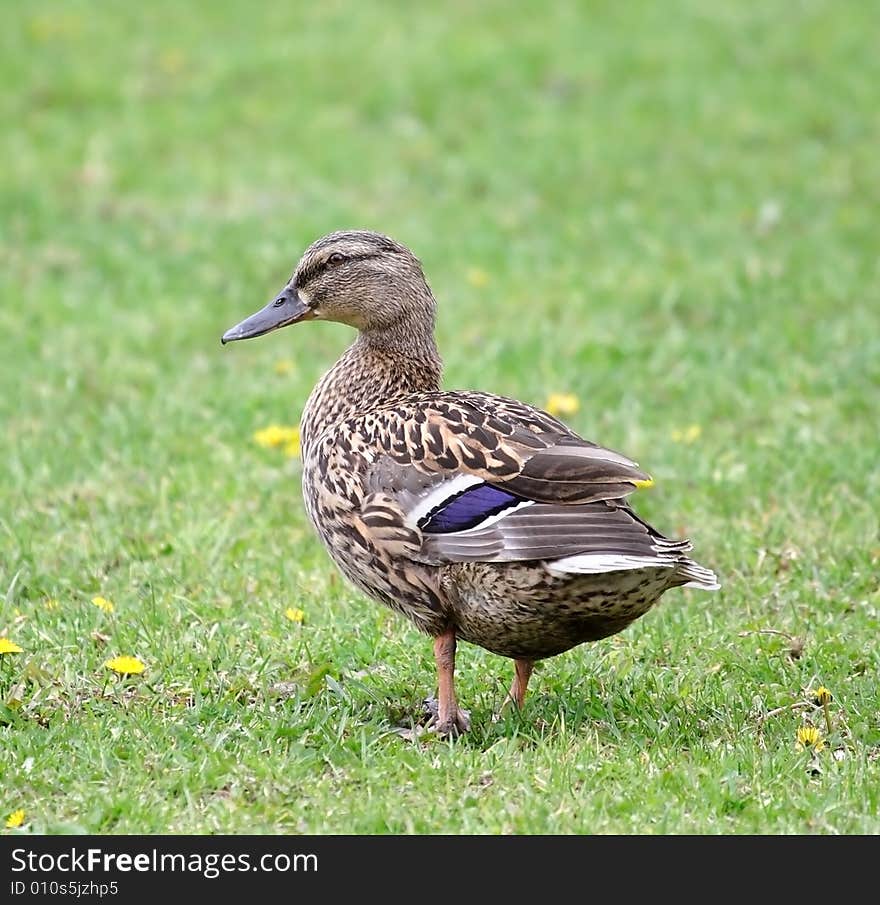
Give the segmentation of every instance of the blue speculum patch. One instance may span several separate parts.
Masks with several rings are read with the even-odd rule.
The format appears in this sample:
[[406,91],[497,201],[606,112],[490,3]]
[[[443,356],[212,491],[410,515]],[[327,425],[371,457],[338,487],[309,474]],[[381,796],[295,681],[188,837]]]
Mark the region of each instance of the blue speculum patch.
[[419,524],[423,532],[440,534],[462,531],[475,527],[486,519],[503,511],[522,501],[520,497],[488,484],[481,484],[464,491],[441,504],[423,518]]

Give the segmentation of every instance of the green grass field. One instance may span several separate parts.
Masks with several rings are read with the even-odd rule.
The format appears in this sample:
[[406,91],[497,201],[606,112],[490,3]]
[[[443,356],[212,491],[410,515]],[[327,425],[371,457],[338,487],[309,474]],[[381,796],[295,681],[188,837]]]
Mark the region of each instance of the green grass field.
[[[878,429],[880,422],[880,58],[876,51],[876,3],[592,3],[579,14],[551,3],[515,16],[503,2],[415,9],[407,3],[282,4],[33,2],[10,6],[0,36],[0,204],[0,635],[23,650],[0,655],[0,818],[24,810],[22,833],[880,833]],[[574,393],[581,407],[566,419],[584,435],[635,457],[657,480],[635,503],[661,530],[693,537],[697,557],[722,577],[722,592],[677,591],[625,633],[542,663],[524,713],[494,722],[513,664],[468,645],[459,649],[458,688],[475,728],[456,744],[407,734],[435,680],[429,639],[342,582],[304,519],[297,460],[253,440],[269,424],[295,425],[311,386],[352,338],[344,326],[310,325],[223,350],[219,334],[273,296],[311,240],[341,226],[379,229],[407,243],[421,258],[440,305],[439,338],[449,387],[480,387],[543,405],[551,393]],[[141,658],[145,673],[121,679],[103,664],[119,654]],[[823,750],[799,750],[798,728],[819,728]],[[820,684],[833,692],[827,715],[810,702]]]

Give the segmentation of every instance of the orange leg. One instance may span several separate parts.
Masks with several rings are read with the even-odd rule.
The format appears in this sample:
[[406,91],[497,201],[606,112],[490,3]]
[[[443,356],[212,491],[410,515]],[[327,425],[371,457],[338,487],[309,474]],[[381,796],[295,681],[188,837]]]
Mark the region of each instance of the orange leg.
[[515,705],[517,709],[522,710],[526,694],[528,683],[533,671],[534,666],[533,661],[521,659],[514,659],[515,670],[515,674],[507,699]]
[[469,730],[469,719],[467,713],[459,708],[455,694],[454,679],[456,640],[454,628],[450,628],[434,639],[434,653],[438,676],[438,699],[437,714],[434,721],[438,734],[445,736],[455,736]]

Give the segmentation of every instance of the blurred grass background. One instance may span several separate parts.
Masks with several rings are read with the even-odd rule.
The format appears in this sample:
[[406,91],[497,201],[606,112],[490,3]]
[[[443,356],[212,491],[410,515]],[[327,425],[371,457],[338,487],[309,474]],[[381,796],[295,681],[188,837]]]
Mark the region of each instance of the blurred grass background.
[[[500,1],[417,9],[410,4],[93,3],[76,0],[10,5],[0,39],[0,206],[0,591],[0,633],[25,649],[0,658],[2,807],[27,810],[26,830],[112,832],[876,832],[878,828],[878,417],[880,413],[880,307],[877,214],[880,195],[880,63],[875,44],[877,4],[715,2],[547,4],[514,12]],[[419,255],[440,304],[439,338],[450,387],[480,387],[542,404],[553,391],[576,394],[581,409],[567,419],[584,435],[634,456],[658,479],[638,508],[669,533],[688,533],[726,585],[719,595],[676,594],[625,634],[545,663],[523,718],[491,725],[511,664],[469,647],[460,658],[461,698],[474,709],[475,733],[454,747],[407,742],[398,735],[434,682],[428,643],[408,626],[341,583],[303,518],[296,462],[253,444],[253,432],[273,422],[295,424],[309,389],[350,340],[344,328],[319,324],[221,351],[219,334],[262,304],[285,282],[304,247],[324,231],[371,227],[403,241]],[[796,727],[819,716],[796,708],[764,720],[761,714],[806,700],[820,680],[835,692],[836,723],[816,774],[794,744]],[[142,680],[111,681],[101,663],[115,653],[140,655],[149,666]],[[805,642],[797,659],[784,635],[745,634],[770,628]],[[115,601],[110,615],[90,604],[97,593]],[[283,618],[286,606],[304,609],[304,626]]]

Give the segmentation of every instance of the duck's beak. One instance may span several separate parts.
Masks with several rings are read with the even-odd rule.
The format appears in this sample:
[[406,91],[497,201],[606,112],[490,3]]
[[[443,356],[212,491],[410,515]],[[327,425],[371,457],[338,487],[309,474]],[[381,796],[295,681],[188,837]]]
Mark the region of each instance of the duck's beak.
[[226,331],[220,340],[224,343],[256,337],[297,322],[310,319],[315,316],[312,310],[302,300],[294,287],[288,285],[277,297],[262,309],[235,326]]

